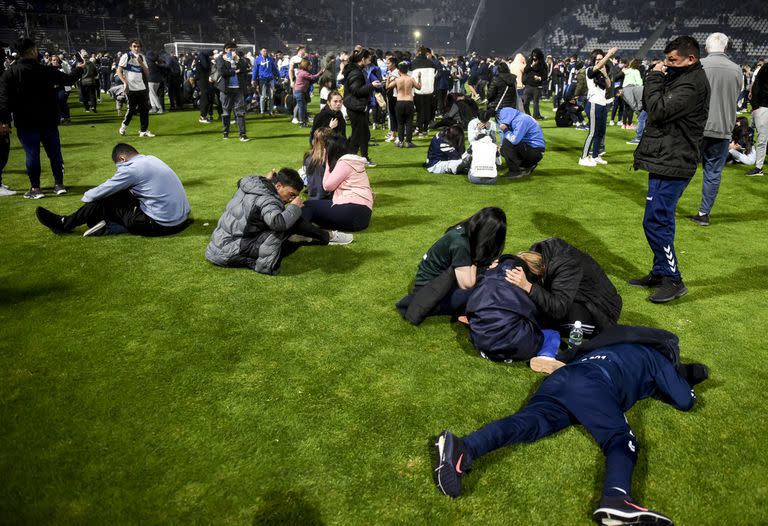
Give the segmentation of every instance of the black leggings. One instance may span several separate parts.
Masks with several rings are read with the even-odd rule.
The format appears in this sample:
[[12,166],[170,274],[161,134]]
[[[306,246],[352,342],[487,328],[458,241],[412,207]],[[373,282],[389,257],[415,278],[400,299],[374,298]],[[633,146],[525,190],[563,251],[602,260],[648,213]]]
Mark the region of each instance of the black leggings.
[[408,143],[412,142],[413,130],[413,118],[415,111],[415,107],[413,101],[398,101],[395,108],[397,120],[398,128],[397,130],[400,141]]
[[346,231],[358,231],[363,230],[369,226],[372,212],[371,209],[364,205],[350,203],[346,204],[333,205],[332,200],[326,200],[318,199],[305,202],[302,212],[303,218],[324,228]]
[[351,110],[347,109],[348,115],[351,126],[351,133],[349,139],[350,148],[355,154],[359,150],[362,157],[368,158],[368,147],[371,135],[369,125],[367,111],[361,111]]

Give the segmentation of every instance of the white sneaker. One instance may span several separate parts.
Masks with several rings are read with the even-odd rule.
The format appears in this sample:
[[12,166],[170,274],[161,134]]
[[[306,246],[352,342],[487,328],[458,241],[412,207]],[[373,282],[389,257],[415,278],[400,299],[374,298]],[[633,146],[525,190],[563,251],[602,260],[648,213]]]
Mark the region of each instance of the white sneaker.
[[294,124],[299,124],[299,120],[298,119],[294,117],[291,122]]
[[395,140],[395,139],[394,135],[390,132],[391,133],[388,133],[385,139],[385,142],[391,142]]
[[104,219],[92,227],[88,229],[83,233],[83,237],[87,237],[94,236],[103,235],[107,227],[107,223]]
[[608,163],[607,161],[598,156],[598,157],[592,159],[596,164],[605,165],[609,164]]
[[157,136],[150,131],[148,129],[147,131],[141,132],[139,132],[139,137],[153,137]]
[[591,167],[595,167],[597,164],[593,158],[591,157],[582,157],[584,158],[580,158],[578,164],[581,166]]
[[610,126],[614,126],[614,121],[612,120],[610,121],[609,121],[608,125]]
[[353,235],[351,234],[333,230],[331,233],[328,245],[345,245],[349,244],[353,242]]
[[15,195],[18,193],[15,191],[11,190],[8,186],[4,184],[0,184],[0,196],[10,196]]
[[125,125],[121,125],[118,133],[121,135],[125,135],[127,129]]

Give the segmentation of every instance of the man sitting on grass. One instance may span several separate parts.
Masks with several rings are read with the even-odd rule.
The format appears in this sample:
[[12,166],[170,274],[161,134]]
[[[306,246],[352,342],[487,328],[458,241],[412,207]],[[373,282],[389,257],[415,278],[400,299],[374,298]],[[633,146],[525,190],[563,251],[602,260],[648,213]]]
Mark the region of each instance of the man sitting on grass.
[[142,155],[131,145],[119,143],[113,148],[112,157],[118,170],[112,177],[100,185],[85,192],[82,199],[85,204],[71,215],[61,216],[39,206],[35,211],[39,221],[55,233],[60,234],[68,233],[80,225],[87,224],[89,228],[83,235],[88,236],[127,233],[145,236],[162,236],[175,234],[185,229],[188,224],[190,208],[185,191],[179,178],[169,166],[154,156]]
[[530,400],[518,413],[493,422],[461,439],[447,430],[438,435],[435,481],[441,492],[454,498],[460,495],[462,477],[470,471],[472,462],[499,448],[523,442],[533,442],[576,424],[581,424],[599,444],[605,457],[605,474],[601,499],[592,517],[600,525],[640,524],[673,525],[668,517],[643,507],[631,497],[631,480],[637,457],[638,443],[624,415],[637,401],[653,396],[683,411],[691,410],[696,399],[692,387],[708,377],[708,369],[702,364],[679,364],[678,336],[666,331],[645,327],[614,326],[581,347],[587,354],[556,371],[544,381]]
[[304,185],[297,171],[288,168],[284,168],[277,172],[271,172],[268,177],[256,176],[247,176],[238,181],[238,188],[218,222],[205,253],[206,259],[218,266],[231,267],[246,267],[263,274],[274,275],[279,273],[282,260],[297,249],[303,242],[325,245],[344,245],[353,242],[353,236],[343,232],[324,230],[313,225],[301,215],[304,203],[300,195]]

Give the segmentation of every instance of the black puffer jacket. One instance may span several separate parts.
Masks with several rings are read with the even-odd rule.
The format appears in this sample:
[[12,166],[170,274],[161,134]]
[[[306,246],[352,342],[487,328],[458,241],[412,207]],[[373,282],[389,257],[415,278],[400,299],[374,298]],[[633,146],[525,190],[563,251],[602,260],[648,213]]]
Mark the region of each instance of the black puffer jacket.
[[366,82],[366,75],[359,65],[350,63],[345,67],[344,74],[344,82],[345,90],[344,105],[348,110],[357,111],[365,111],[368,105],[369,99],[374,90],[373,85]]
[[530,249],[542,255],[545,271],[539,282],[532,287],[530,296],[542,315],[548,318],[550,322],[557,322],[565,317],[571,304],[575,302],[584,305],[596,321],[597,332],[613,325],[618,321],[622,306],[622,301],[616,289],[600,266],[592,257],[559,238],[550,238],[534,244]]
[[[523,82],[525,86],[534,87],[542,87],[546,82],[548,77],[546,64],[542,62],[538,62],[534,64],[530,63],[526,64],[523,75]],[[539,77],[538,80],[534,77]]]
[[493,111],[497,111],[508,107],[515,108],[517,101],[517,79],[515,75],[511,73],[500,73],[493,77],[487,92],[488,108]]
[[678,71],[669,70],[666,76],[662,72],[652,71],[646,76],[644,89],[643,104],[648,116],[646,127],[641,141],[634,154],[634,168],[646,170],[650,173],[675,178],[688,179],[694,176],[699,160],[699,150],[708,116],[710,93],[710,85],[700,62]]

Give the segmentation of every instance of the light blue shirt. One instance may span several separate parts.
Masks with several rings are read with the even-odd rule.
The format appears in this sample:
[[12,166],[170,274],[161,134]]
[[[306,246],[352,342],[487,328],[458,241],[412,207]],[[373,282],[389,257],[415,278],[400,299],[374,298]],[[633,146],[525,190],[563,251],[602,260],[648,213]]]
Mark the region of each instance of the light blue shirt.
[[117,170],[112,177],[100,185],[85,192],[82,198],[82,202],[92,202],[125,190],[130,191],[139,201],[141,210],[149,217],[161,225],[170,227],[178,225],[187,220],[190,213],[190,206],[183,186],[179,178],[169,166],[156,157],[147,155],[137,155],[127,161],[116,164]]

